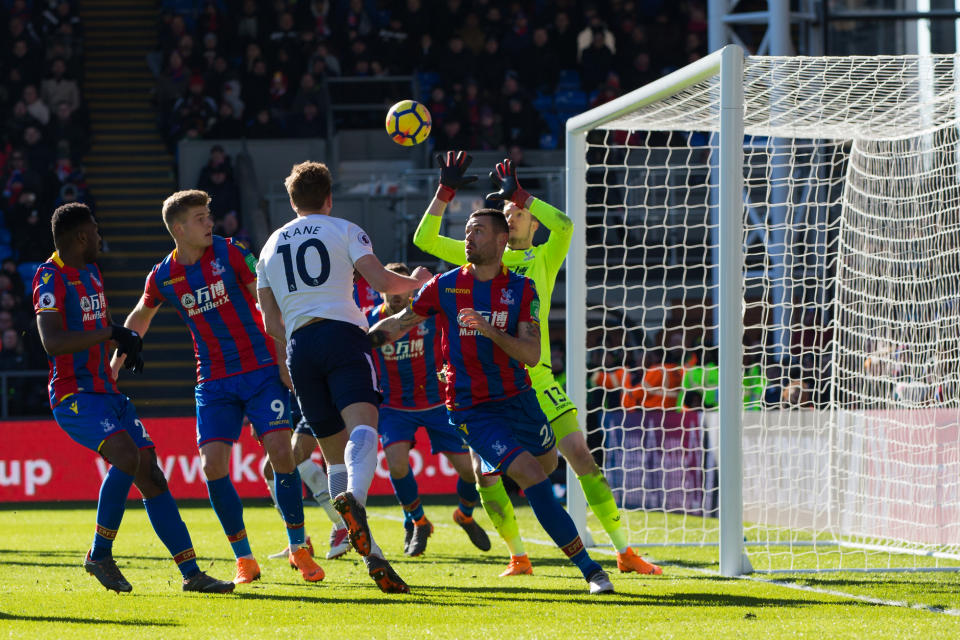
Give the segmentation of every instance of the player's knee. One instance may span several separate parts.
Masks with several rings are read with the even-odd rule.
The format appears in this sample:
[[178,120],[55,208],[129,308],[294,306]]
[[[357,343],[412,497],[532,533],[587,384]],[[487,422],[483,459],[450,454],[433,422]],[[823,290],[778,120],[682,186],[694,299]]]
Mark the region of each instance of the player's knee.
[[203,458],[202,467],[204,476],[207,481],[213,481],[227,476],[229,472],[229,459],[223,460],[210,456]]
[[156,461],[153,461],[149,468],[149,478],[155,489],[159,490],[157,494],[166,492],[168,489],[167,481],[162,471]]
[[558,459],[556,449],[553,449],[552,451],[537,458],[541,467],[546,475],[553,473],[556,469],[558,465]]
[[398,450],[394,447],[388,447],[385,451],[387,464],[391,477],[399,479],[405,477],[409,472],[409,452],[402,451]]
[[107,458],[111,465],[132,476],[136,476],[139,468],[139,453],[135,446],[131,448],[125,447],[111,452]]
[[264,478],[269,481],[273,481],[273,468],[271,464],[268,456],[264,456],[261,465],[261,473]]
[[562,439],[559,444],[560,449],[565,458],[578,476],[588,474],[597,470],[597,465],[587,445],[584,437],[578,432],[569,435]]
[[517,457],[509,466],[506,472],[523,490],[546,479],[546,475],[541,465],[533,456],[528,453],[524,453]]

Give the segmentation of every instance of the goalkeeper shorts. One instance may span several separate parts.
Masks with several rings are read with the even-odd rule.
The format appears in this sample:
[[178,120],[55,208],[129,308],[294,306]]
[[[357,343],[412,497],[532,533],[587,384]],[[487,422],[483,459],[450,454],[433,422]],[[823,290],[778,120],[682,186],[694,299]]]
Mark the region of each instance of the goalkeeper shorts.
[[[535,367],[528,369],[538,402],[548,420],[551,424],[559,417],[569,411],[576,411],[575,405],[569,398],[562,387],[556,381],[549,366],[544,363],[540,363]],[[553,425],[557,440],[561,439],[577,428],[562,433],[565,425]],[[571,421],[575,428],[577,422]],[[560,432],[556,427],[560,426]]]

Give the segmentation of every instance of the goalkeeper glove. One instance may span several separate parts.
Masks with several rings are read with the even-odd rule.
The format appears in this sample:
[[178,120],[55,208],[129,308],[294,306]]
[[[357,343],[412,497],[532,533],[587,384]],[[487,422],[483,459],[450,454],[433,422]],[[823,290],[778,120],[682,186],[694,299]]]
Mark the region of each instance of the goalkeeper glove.
[[507,159],[497,165],[495,171],[491,171],[489,176],[494,187],[500,190],[486,195],[487,200],[504,201],[511,201],[519,207],[524,208],[527,200],[532,196],[520,186],[515,168],[511,160]]
[[143,369],[144,363],[141,353],[143,343],[141,338],[138,333],[121,325],[113,324],[112,327],[111,339],[117,343],[117,353],[125,355],[124,368],[131,370],[135,373],[141,373]]
[[448,204],[455,196],[456,190],[477,180],[477,176],[464,176],[472,161],[472,156],[468,155],[463,151],[456,152],[448,151],[445,158],[442,153],[436,156],[436,161],[441,168],[440,179],[440,184],[435,197]]

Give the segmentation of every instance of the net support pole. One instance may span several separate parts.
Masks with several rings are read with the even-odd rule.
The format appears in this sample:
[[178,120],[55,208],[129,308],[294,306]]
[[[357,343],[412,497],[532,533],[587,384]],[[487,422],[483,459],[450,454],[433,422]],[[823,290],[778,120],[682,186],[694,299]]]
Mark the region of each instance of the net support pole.
[[744,550],[743,529],[742,368],[743,301],[743,137],[744,133],[743,54],[739,47],[729,46],[722,49],[720,79],[719,187],[719,356],[719,387],[718,391],[720,424],[719,447],[720,556],[719,561],[721,575],[731,577],[752,571]]
[[[586,315],[587,301],[586,268],[586,133],[579,132],[567,136],[566,155],[566,210],[574,224],[574,231],[567,257],[566,280],[566,366],[569,394],[572,401],[579,410],[581,420],[586,419]],[[586,523],[587,505],[585,497],[573,467],[568,464],[566,471],[566,487],[567,509],[577,528],[583,542],[588,548],[595,545]]]

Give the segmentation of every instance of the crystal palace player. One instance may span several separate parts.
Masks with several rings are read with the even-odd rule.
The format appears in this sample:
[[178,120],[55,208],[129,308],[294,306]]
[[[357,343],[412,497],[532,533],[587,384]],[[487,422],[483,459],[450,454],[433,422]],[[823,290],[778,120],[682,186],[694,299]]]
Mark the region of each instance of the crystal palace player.
[[[174,193],[163,202],[162,218],[177,247],[148,274],[141,299],[125,321],[125,326],[145,335],[162,302],[170,303],[189,327],[194,342],[198,383],[195,389],[198,445],[211,503],[236,556],[235,583],[248,583],[260,578],[260,568],[252,553],[243,520],[243,507],[229,475],[231,451],[241,432],[244,414],[249,417],[274,467],[276,496],[287,528],[291,561],[307,582],[323,580],[324,572],[313,560],[305,543],[301,480],[293,459],[288,391],[280,376],[287,377],[284,366],[278,368],[273,339],[266,335],[256,304],[255,258],[242,245],[212,234],[213,225],[207,192],[190,190]],[[119,358],[115,357],[113,367],[119,367]]]
[[[584,435],[578,425],[576,408],[554,378],[551,370],[549,333],[547,326],[552,293],[558,272],[568,251],[573,232],[573,222],[562,212],[525,191],[520,185],[511,161],[503,160],[490,175],[499,190],[486,198],[504,202],[504,213],[510,229],[508,248],[503,257],[504,264],[512,270],[532,279],[543,298],[540,310],[541,336],[541,355],[539,361],[527,367],[541,408],[549,420],[557,438],[558,449],[576,473],[589,505],[610,537],[617,551],[618,568],[622,572],[634,571],[644,574],[660,574],[663,570],[640,557],[628,544],[612,492],[589,449]],[[470,157],[461,152],[437,158],[441,168],[440,186],[415,233],[414,242],[417,247],[453,264],[461,264],[464,258],[464,242],[439,235],[441,216],[459,187],[475,180],[464,175],[470,164]],[[524,551],[510,500],[500,479],[480,478],[480,493],[484,508],[512,551],[510,565],[503,575],[531,573],[532,568]],[[531,241],[541,221],[551,232],[548,241],[535,247]]]
[[118,531],[131,485],[137,485],[153,528],[172,555],[183,576],[183,590],[216,593],[232,592],[234,583],[215,580],[199,570],[192,542],[157,462],[154,446],[128,397],[118,392],[114,376],[106,366],[108,345],[113,341],[127,358],[129,368],[139,371],[144,365],[139,353],[143,343],[137,333],[112,323],[99,270],[95,263],[101,242],[96,221],[86,204],[72,203],[56,208],[51,220],[56,252],[38,270],[33,282],[33,300],[40,337],[48,354],[50,403],[56,422],[71,438],[105,458],[111,465],[102,482],[97,509],[94,543],[84,559],[84,568],[107,588],[120,592],[133,590],[112,558],[112,545]]
[[[453,514],[454,521],[464,529],[474,545],[486,552],[491,546],[488,536],[471,516],[479,498],[468,448],[454,428],[449,424],[438,377],[442,367],[440,337],[434,318],[429,318],[393,343],[384,345],[375,351],[377,370],[384,399],[380,409],[379,430],[395,493],[404,511],[405,540],[404,551],[408,556],[418,556],[424,552],[433,527],[425,515],[418,493],[417,483],[409,467],[409,454],[417,430],[421,425],[426,429],[433,454],[442,453],[458,473],[457,492],[461,503]],[[366,313],[371,326],[383,318],[399,313],[409,304],[413,290],[385,297],[387,301]],[[410,270],[404,263],[390,263],[386,269],[409,276]]]
[[347,525],[353,546],[363,556],[370,575],[384,592],[410,592],[408,587],[393,570],[368,531],[364,506],[377,463],[377,425],[380,396],[366,332],[368,322],[353,300],[354,268],[376,289],[390,293],[408,291],[430,276],[411,278],[387,271],[373,253],[369,237],[357,225],[330,215],[332,207],[332,185],[329,170],[322,163],[306,162],[294,166],[285,183],[296,218],[274,232],[265,244],[257,266],[258,294],[267,331],[278,340],[287,340],[287,362],[302,413],[318,439],[327,464],[330,494],[335,496],[334,505]]
[[465,251],[469,264],[437,276],[424,286],[407,309],[376,324],[371,331],[371,343],[376,346],[390,341],[435,314],[442,332],[442,356],[447,365],[445,398],[450,422],[485,463],[485,473],[507,473],[523,489],[539,521],[554,541],[580,569],[594,594],[614,591],[606,572],[588,556],[574,524],[553,493],[547,474],[557,466],[554,434],[536,399],[525,365],[534,366],[540,359],[539,302],[533,281],[508,270],[501,261],[510,230],[502,212],[493,208],[474,211],[467,221]]

